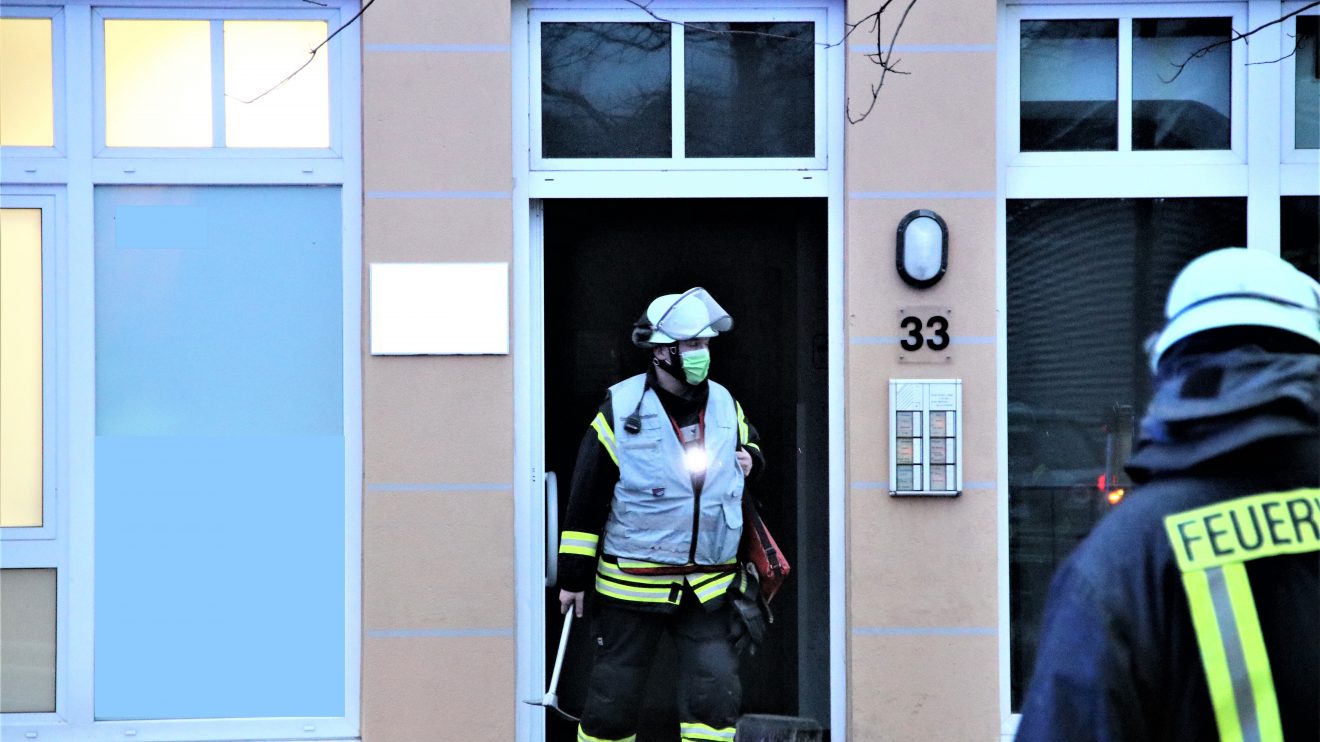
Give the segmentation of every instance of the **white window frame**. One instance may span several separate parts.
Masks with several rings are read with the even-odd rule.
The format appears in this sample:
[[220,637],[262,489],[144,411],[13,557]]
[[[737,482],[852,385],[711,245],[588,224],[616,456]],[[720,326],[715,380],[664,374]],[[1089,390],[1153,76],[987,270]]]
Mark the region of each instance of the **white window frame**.
[[[43,215],[43,251],[46,219],[56,240],[54,340],[45,350],[48,435],[47,456],[54,450],[56,497],[42,507],[55,506],[51,538],[5,538],[0,544],[3,566],[57,568],[57,686],[56,713],[7,713],[0,717],[0,742],[27,742],[31,739],[77,742],[89,739],[132,739],[144,742],[195,742],[284,739],[316,741],[360,738],[362,682],[362,399],[361,380],[362,244],[361,59],[360,23],[351,24],[330,43],[332,149],[312,150],[218,148],[211,152],[157,149],[100,157],[94,144],[101,107],[93,92],[103,88],[98,25],[102,13],[149,13],[165,19],[199,11],[197,3],[166,10],[159,0],[117,0],[112,8],[93,5],[93,0],[27,0],[22,8],[3,7],[3,14],[53,16],[57,148],[5,148],[0,159],[0,180],[5,204],[53,203]],[[95,522],[94,189],[106,185],[324,185],[340,187],[342,216],[344,501],[344,566],[345,596],[343,716],[125,721],[95,721],[94,703]],[[316,14],[327,17],[331,33],[361,8],[358,0],[324,0],[327,9],[294,0],[210,0],[204,17],[304,19]]]
[[[342,134],[339,119],[332,114],[329,121],[329,146],[324,148],[229,147],[225,145],[225,107],[232,104],[226,100],[224,88],[224,49],[223,22],[234,20],[290,20],[321,21],[327,23],[327,34],[332,32],[342,23],[341,16],[333,7],[320,8],[306,4],[276,10],[263,8],[224,9],[166,8],[125,6],[122,0],[113,7],[97,6],[93,11],[93,62],[95,70],[95,132],[96,154],[98,158],[274,158],[293,157],[307,159],[340,158],[342,148]],[[106,123],[104,25],[105,20],[204,20],[210,22],[210,40],[212,124],[212,147],[111,147],[106,144]],[[342,71],[335,61],[342,52],[342,44],[338,36],[317,53],[329,55],[329,111],[336,111],[336,96],[342,85]]]
[[[828,122],[826,114],[826,52],[829,44],[825,9],[805,2],[797,6],[771,6],[755,9],[689,4],[652,10],[660,17],[672,22],[670,52],[671,156],[650,158],[546,158],[542,153],[541,43],[540,25],[547,22],[556,23],[592,22],[661,23],[657,18],[634,6],[586,9],[579,4],[539,5],[529,13],[530,71],[530,170],[535,171],[612,171],[643,170],[722,171],[771,170],[824,170],[827,166],[826,137]],[[811,22],[815,28],[814,83],[814,157],[688,157],[683,154],[685,145],[685,84],[684,23],[714,23],[719,22]]]
[[1230,150],[1132,150],[1132,28],[1134,18],[1157,18],[1230,17],[1233,29],[1243,28],[1246,22],[1246,3],[1220,3],[1210,2],[1184,6],[1175,3],[1059,5],[1011,5],[1006,12],[1011,22],[1005,26],[1001,48],[1016,61],[1020,51],[1020,21],[1025,20],[1116,20],[1118,24],[1117,91],[1117,151],[1021,152],[1020,147],[1020,65],[1015,63],[1006,69],[1005,89],[1011,93],[1005,104],[1013,107],[1014,115],[1005,120],[1012,164],[1100,167],[1116,164],[1147,165],[1156,166],[1238,164],[1245,161],[1246,122],[1240,113],[1245,109],[1246,89],[1244,69],[1245,55],[1242,44],[1231,44]]
[[[1152,3],[1124,2],[1093,3],[1070,0],[999,0],[999,122],[996,130],[999,171],[996,262],[998,319],[997,364],[999,543],[1000,689],[1001,740],[1012,740],[1020,717],[1011,711],[1007,412],[1007,330],[1006,221],[1008,200],[1073,198],[1245,197],[1247,205],[1247,247],[1278,254],[1281,228],[1280,196],[1312,196],[1320,194],[1320,164],[1313,149],[1298,155],[1284,136],[1294,118],[1293,76],[1286,63],[1271,63],[1284,55],[1296,23],[1275,24],[1251,36],[1251,44],[1233,42],[1233,158],[1217,162],[1213,152],[1019,153],[1019,22],[1024,18],[1079,18],[1233,16],[1235,31],[1257,28],[1304,4],[1296,0],[1210,0]],[[1250,120],[1245,132],[1237,133]]]
[[[829,651],[831,736],[848,739],[846,527],[846,474],[844,414],[844,349],[843,252],[844,210],[843,158],[845,129],[844,44],[829,46],[816,70],[818,91],[824,87],[825,106],[817,112],[816,126],[825,135],[823,170],[767,170],[750,167],[747,158],[728,158],[729,170],[649,170],[535,171],[530,161],[536,124],[531,117],[532,98],[539,96],[539,77],[533,85],[532,69],[540,48],[532,46],[530,13],[549,9],[629,11],[637,8],[626,0],[514,0],[512,13],[514,229],[513,261],[515,458],[515,582],[519,603],[528,609],[518,613],[516,686],[519,697],[538,697],[544,692],[546,632],[544,627],[546,550],[543,402],[545,392],[541,375],[542,240],[541,222],[543,198],[741,198],[810,197],[827,199],[827,315],[829,350],[829,576],[830,586]],[[844,5],[843,0],[757,0],[752,18],[759,21],[788,9],[820,9],[826,20],[818,28],[831,42],[844,39]],[[647,7],[665,18],[687,11],[711,21],[728,0],[723,0],[656,0]],[[544,739],[545,712],[521,703],[516,712],[516,740],[534,742]]]
[[62,279],[67,259],[64,236],[57,226],[63,205],[62,189],[54,188],[2,186],[0,190],[0,208],[40,209],[42,234],[43,450],[43,522],[41,527],[11,527],[0,529],[0,565],[5,569],[54,569],[56,573],[56,683],[55,708],[52,712],[8,713],[3,717],[18,717],[56,723],[67,706],[67,692],[58,679],[67,676],[69,638],[57,628],[67,624],[69,610],[68,591],[69,583],[67,530],[64,526],[67,516],[66,498],[62,497],[68,482],[67,436],[62,434],[63,421],[67,418],[67,406],[63,402],[67,379],[58,365],[67,344],[67,334],[60,325],[66,313],[68,294]]

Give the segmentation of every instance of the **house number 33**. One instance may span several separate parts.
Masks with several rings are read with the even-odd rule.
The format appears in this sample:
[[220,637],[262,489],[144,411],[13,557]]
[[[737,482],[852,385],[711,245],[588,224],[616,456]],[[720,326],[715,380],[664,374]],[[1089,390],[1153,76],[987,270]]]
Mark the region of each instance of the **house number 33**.
[[935,351],[941,351],[948,347],[950,340],[948,332],[949,324],[947,317],[938,315],[930,316],[924,320],[917,316],[910,315],[902,318],[900,325],[902,329],[907,331],[907,335],[900,339],[900,346],[907,351],[916,351],[925,347]]

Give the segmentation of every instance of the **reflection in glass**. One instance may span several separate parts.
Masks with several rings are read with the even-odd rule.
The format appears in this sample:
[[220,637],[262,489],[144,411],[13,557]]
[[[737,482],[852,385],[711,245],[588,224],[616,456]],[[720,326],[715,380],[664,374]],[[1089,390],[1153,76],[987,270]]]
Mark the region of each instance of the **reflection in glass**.
[[323,41],[328,33],[325,21],[225,21],[223,25],[225,81],[225,145],[231,147],[329,147],[329,46],[321,48],[309,64],[285,82],[280,82],[308,61],[310,51]]
[[1231,18],[1155,19],[1133,19],[1133,149],[1226,149],[1230,148],[1231,62],[1230,44],[1225,43],[1207,51],[1202,56],[1193,56],[1210,45],[1231,39]]
[[814,25],[810,23],[700,23],[686,23],[684,43],[685,55],[686,156],[691,157],[809,157],[814,155]]
[[104,22],[106,145],[114,147],[212,147],[212,118],[210,22],[202,20],[141,20],[109,19]]
[[0,713],[49,713],[55,711],[56,667],[56,569],[2,569],[0,575],[0,657]]
[[52,24],[50,18],[0,18],[0,146],[54,146]]
[[1295,149],[1320,149],[1320,43],[1319,39],[1320,16],[1301,16],[1296,19],[1295,86]]
[[1134,427],[1150,397],[1150,376],[1142,345],[1148,336],[1162,325],[1164,296],[1178,270],[1196,256],[1221,247],[1246,244],[1245,199],[1209,198],[1205,199],[1011,200],[1007,206],[1008,472],[1010,531],[1011,687],[1013,709],[1018,710],[1034,662],[1040,619],[1050,579],[1056,568],[1110,507],[1107,493],[1128,483],[1123,471],[1132,443]]
[[0,208],[0,411],[0,498],[0,527],[40,527],[43,523],[43,408],[42,229],[40,209]]
[[1034,20],[1021,22],[1021,100],[1020,151],[1113,150],[1117,149],[1117,93],[1118,25],[1116,20]]
[[542,155],[547,158],[648,157],[670,157],[672,153],[671,124],[671,74],[670,25],[662,23],[545,23],[541,25],[542,121]]
[[1320,280],[1320,196],[1302,196],[1300,197],[1282,197],[1281,202],[1281,257],[1307,274]]

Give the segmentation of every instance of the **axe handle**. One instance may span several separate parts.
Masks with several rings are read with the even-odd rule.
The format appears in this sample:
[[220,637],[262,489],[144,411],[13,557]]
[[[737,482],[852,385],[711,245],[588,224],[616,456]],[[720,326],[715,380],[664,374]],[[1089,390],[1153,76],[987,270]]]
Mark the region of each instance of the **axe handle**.
[[558,648],[549,688],[547,692],[547,697],[556,695],[562,665],[574,615],[574,607],[570,605],[569,609],[565,614]]

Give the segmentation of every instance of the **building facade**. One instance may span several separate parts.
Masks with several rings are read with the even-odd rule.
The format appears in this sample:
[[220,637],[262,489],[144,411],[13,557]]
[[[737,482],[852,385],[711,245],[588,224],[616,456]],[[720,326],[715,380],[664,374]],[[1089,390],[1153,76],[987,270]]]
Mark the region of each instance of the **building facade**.
[[[1011,740],[1050,573],[1130,485],[1121,470],[1149,389],[1142,341],[1160,325],[1163,295],[1179,267],[1224,245],[1272,251],[1316,276],[1320,253],[1320,69],[1316,9],[1298,1],[930,2],[884,7],[838,0],[656,0],[316,1],[3,0],[0,22],[0,735],[2,740],[568,740],[573,729],[539,707],[560,638],[552,555],[576,449],[606,386],[643,368],[628,331],[651,297],[703,285],[734,315],[734,332],[715,341],[712,377],[730,387],[761,434],[769,465],[753,494],[796,569],[778,598],[772,637],[743,667],[746,711],[815,718],[834,740]],[[579,699],[590,652],[575,629],[558,694],[568,708]],[[645,705],[643,739],[670,739],[671,703],[659,693]],[[673,671],[662,651],[655,681]]]

